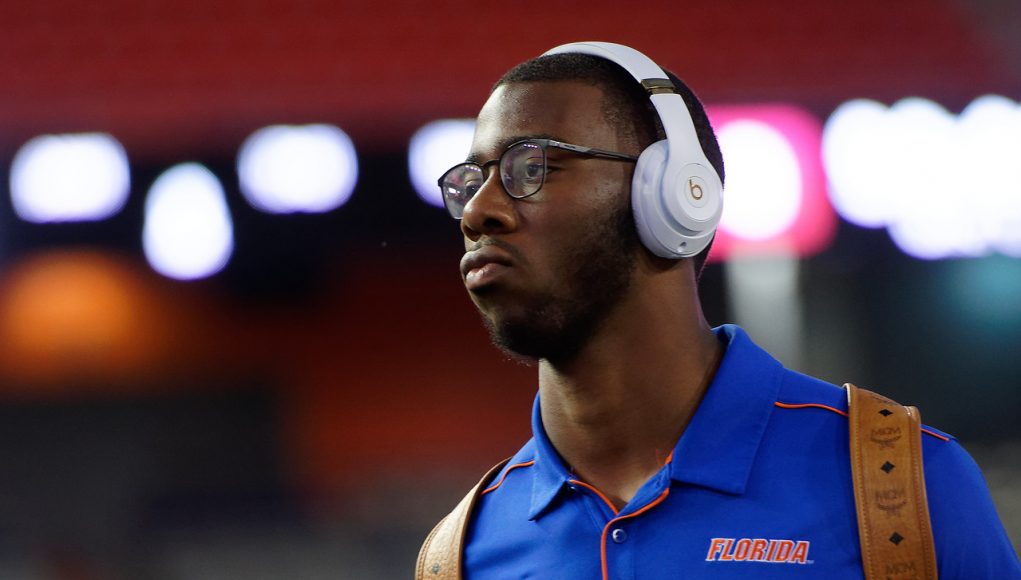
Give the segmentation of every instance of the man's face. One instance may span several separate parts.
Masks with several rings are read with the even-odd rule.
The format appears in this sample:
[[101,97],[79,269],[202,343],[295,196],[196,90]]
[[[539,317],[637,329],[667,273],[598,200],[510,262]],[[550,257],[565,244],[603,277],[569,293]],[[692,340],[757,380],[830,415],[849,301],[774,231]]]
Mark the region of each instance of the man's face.
[[[483,317],[495,342],[506,350],[528,358],[562,359],[574,355],[628,290],[639,247],[628,200],[633,163],[586,157],[549,147],[547,154],[548,173],[540,192],[525,199],[513,199],[504,192],[495,164],[490,166],[484,185],[467,205],[461,223],[466,251],[461,270],[467,290]],[[604,120],[602,90],[576,81],[506,84],[495,90],[480,112],[471,153],[480,164],[497,159],[509,144],[527,138],[549,138],[573,144],[635,154],[636,145],[623,142],[617,131]]]

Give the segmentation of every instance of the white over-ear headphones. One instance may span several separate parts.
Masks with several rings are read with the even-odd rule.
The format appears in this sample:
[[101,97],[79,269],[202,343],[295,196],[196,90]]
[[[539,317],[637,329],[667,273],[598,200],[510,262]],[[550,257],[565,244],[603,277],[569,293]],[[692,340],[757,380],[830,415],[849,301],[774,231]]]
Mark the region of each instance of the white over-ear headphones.
[[688,108],[667,75],[657,64],[640,52],[624,45],[602,42],[580,42],[562,45],[547,51],[544,55],[578,53],[601,57],[619,65],[634,77],[648,93],[664,127],[667,139],[654,143],[642,152],[637,163],[632,183],[632,206],[638,231],[643,244],[655,255],[666,258],[680,258],[692,256],[703,250],[711,241],[722,215],[722,186],[720,178],[702,150]]

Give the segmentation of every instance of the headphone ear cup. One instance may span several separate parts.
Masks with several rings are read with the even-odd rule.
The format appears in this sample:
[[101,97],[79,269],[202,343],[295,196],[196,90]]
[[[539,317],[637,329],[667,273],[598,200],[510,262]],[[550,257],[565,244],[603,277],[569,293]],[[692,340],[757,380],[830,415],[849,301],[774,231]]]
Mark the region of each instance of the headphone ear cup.
[[645,246],[657,256],[674,259],[692,256],[703,250],[712,238],[722,212],[721,186],[715,171],[698,164],[691,163],[678,167],[669,163],[669,145],[667,140],[660,140],[644,150],[638,160],[632,182],[632,207],[639,236]]
[[660,191],[668,156],[668,141],[662,140],[651,145],[642,152],[637,161],[632,181],[631,194],[632,209],[639,236],[646,248],[656,255],[665,258],[677,258],[676,247],[668,235],[665,240],[663,234],[667,228],[663,209],[660,203]]

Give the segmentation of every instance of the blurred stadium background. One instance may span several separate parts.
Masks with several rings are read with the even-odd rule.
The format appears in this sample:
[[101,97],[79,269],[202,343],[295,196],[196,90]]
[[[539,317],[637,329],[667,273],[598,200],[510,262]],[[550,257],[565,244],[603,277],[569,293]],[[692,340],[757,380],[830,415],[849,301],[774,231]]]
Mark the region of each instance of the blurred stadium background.
[[[835,382],[854,381],[921,408],[926,422],[956,435],[982,466],[1016,547],[1021,541],[1021,40],[1021,4],[1008,0],[705,2],[520,1],[515,3],[248,1],[6,0],[0,4],[0,551],[0,577],[20,579],[409,578],[420,539],[489,465],[511,454],[527,436],[535,370],[506,360],[490,346],[456,274],[462,244],[454,222],[415,191],[409,156],[411,137],[430,122],[473,117],[493,81],[510,66],[565,41],[606,40],[631,44],[680,74],[712,108],[714,123],[726,129],[729,193],[748,210],[730,214],[727,236],[702,284],[711,323],[739,322],[790,366]],[[456,129],[430,146],[435,156],[462,156]]]

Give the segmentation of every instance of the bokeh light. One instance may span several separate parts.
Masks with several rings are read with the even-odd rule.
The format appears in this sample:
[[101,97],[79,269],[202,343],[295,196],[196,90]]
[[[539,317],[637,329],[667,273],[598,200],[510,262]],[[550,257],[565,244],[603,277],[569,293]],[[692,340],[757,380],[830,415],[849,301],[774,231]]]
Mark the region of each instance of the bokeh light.
[[750,240],[760,240],[781,234],[792,225],[800,208],[803,188],[797,155],[781,133],[767,124],[753,120],[739,120],[719,128],[718,137],[726,164],[726,201],[721,221],[721,228],[738,237]]
[[13,160],[10,177],[11,196],[15,212],[24,220],[38,223],[102,220],[120,211],[128,197],[130,186],[130,173],[126,152],[119,142],[109,134],[99,133],[45,135],[33,138],[20,148]]
[[208,277],[221,270],[227,263],[233,251],[233,225],[221,184],[209,170],[197,163],[184,163],[168,169],[152,185],[146,201],[143,246],[148,261],[155,270],[168,277],[185,280]]
[[826,123],[823,136],[823,157],[829,180],[829,196],[840,215],[854,224],[870,228],[886,227],[897,246],[910,255],[925,259],[981,256],[996,252],[1021,257],[1021,166],[1016,157],[1021,139],[1021,106],[1004,97],[986,96],[974,100],[958,117],[931,100],[911,97],[887,107],[877,102],[859,99],[841,105]]
[[269,213],[321,213],[336,209],[348,201],[352,194],[358,178],[358,161],[354,145],[346,133],[337,127],[325,123],[299,126],[277,125],[266,127],[255,132],[245,141],[238,155],[237,168],[242,193],[253,207]]
[[476,122],[471,119],[443,119],[431,122],[419,129],[410,140],[408,156],[408,165],[411,182],[418,196],[428,204],[438,207],[444,207],[437,182],[442,173],[454,165],[464,161],[469,152]]

